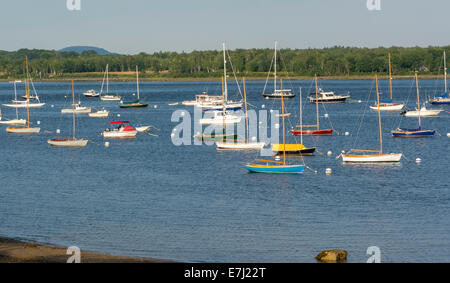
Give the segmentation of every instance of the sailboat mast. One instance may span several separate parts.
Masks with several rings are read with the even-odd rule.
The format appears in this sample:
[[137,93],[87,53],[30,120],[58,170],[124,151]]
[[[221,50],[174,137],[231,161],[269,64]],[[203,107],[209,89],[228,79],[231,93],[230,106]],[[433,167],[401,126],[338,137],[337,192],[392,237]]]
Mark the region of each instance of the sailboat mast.
[[[14,81],[14,89],[15,101],[17,101],[17,94],[16,81]],[[18,120],[18,109],[16,106],[16,120]]]
[[73,101],[72,105],[73,119],[73,139],[75,139],[75,112],[74,95],[74,82],[72,79],[72,95]]
[[224,101],[228,101],[227,81],[226,66],[226,51],[225,42],[223,42],[223,50],[224,68],[224,99],[225,97]]
[[109,94],[109,73],[108,75],[109,64],[107,64],[106,69],[106,94]]
[[300,130],[301,144],[303,144],[303,132],[302,115],[302,89],[300,86]]
[[378,78],[376,74],[376,91],[377,95],[378,113],[378,118],[379,130],[380,148],[380,152],[378,153],[382,154],[382,140],[381,123],[380,105],[379,97],[378,84]]
[[225,134],[226,127],[225,118],[225,106],[224,89],[224,78],[222,78],[222,105],[223,103],[222,112],[223,128],[223,134]]
[[282,78],[280,81],[281,94],[282,112],[282,117],[283,135],[283,165],[287,164],[286,163],[286,157],[285,140],[285,131],[284,114],[284,104],[283,93],[282,82]]
[[444,50],[444,79],[445,89],[445,93],[447,93],[447,70],[446,57],[446,53]]
[[25,85],[26,94],[27,112],[27,127],[30,128],[29,110],[29,105],[30,101],[29,94],[29,80],[28,63],[28,58],[26,55],[26,73],[27,75]]
[[319,126],[319,117],[318,100],[318,94],[317,77],[317,73],[315,76],[315,82],[316,98],[316,117],[317,125],[317,129],[318,131],[320,127]]
[[391,55],[389,52],[388,56],[389,54],[388,58],[389,56],[389,74],[390,90],[390,98],[392,101],[392,82],[391,67]]
[[244,96],[245,110],[246,126],[246,135],[247,145],[249,142],[249,132],[248,119],[247,108],[246,91],[245,79],[244,77],[243,82]]
[[136,66],[136,72],[137,84],[137,88],[138,102],[140,99],[139,90],[139,86],[138,71],[138,66]]
[[276,91],[276,85],[277,85],[276,81],[277,77],[277,72],[276,74],[277,70],[277,41],[275,41],[275,46],[274,63],[274,94]]
[[417,98],[418,114],[419,130],[421,126],[421,118],[420,111],[421,113],[420,104],[419,92],[418,83],[418,79],[417,72],[416,70],[415,76],[416,82]]

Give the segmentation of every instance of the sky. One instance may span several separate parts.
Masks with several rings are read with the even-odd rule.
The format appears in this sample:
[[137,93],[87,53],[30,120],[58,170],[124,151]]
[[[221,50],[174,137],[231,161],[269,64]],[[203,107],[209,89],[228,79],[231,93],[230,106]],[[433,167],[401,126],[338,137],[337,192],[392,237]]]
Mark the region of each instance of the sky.
[[450,45],[450,0],[370,0],[380,2],[380,10],[368,10],[367,0],[222,0],[81,0],[81,10],[67,10],[66,0],[0,0],[0,50],[14,51],[21,48],[58,49],[75,45],[84,45],[100,47],[112,52],[124,54],[150,53],[162,51],[190,52],[194,50],[217,50],[221,48],[221,43],[226,40],[228,49],[245,48],[272,48],[276,39],[280,48],[319,48],[337,46],[365,47],[416,46],[435,46]]

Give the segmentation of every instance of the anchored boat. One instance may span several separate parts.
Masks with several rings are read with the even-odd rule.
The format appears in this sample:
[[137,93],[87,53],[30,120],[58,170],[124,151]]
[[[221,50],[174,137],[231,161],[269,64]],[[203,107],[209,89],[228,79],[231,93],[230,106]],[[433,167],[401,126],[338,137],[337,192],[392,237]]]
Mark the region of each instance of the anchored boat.
[[[418,110],[418,128],[416,129],[410,129],[398,128],[395,130],[391,132],[394,137],[429,137],[434,136],[435,132],[435,130],[425,130],[421,129],[421,110]],[[417,98],[417,104],[419,108],[420,106],[420,101],[417,72],[416,72],[415,76],[416,80]]]
[[438,96],[436,96],[432,99],[430,99],[430,103],[433,104],[450,104],[450,98],[448,94],[447,87],[447,70],[446,57],[446,53],[444,50],[444,92],[442,95]]
[[138,66],[136,66],[136,74],[137,92],[137,100],[133,101],[125,102],[119,106],[121,107],[119,108],[143,108],[148,106],[148,104],[144,104],[140,103],[140,98],[139,83],[138,70]]
[[[48,144],[53,145],[51,146],[66,147],[84,147],[87,145],[88,141],[87,139],[77,139],[75,133],[76,129],[75,120],[75,111],[72,111],[73,115],[73,137],[57,137],[48,140]],[[75,108],[74,97],[74,83],[72,79],[72,94],[73,102],[72,107]]]
[[136,136],[137,132],[136,128],[130,125],[128,121],[114,121],[109,123],[111,124],[109,125],[118,125],[117,127],[113,128],[107,128],[101,135],[105,138],[133,138]]
[[[378,120],[379,132],[380,150],[371,150],[351,149],[349,152],[340,154],[344,163],[376,163],[395,162],[399,162],[402,156],[402,153],[383,153],[382,141],[381,122],[381,116],[379,108],[378,111]],[[378,106],[379,104],[378,79],[376,75],[376,83],[377,101]],[[351,154],[351,152],[362,152],[365,154]]]

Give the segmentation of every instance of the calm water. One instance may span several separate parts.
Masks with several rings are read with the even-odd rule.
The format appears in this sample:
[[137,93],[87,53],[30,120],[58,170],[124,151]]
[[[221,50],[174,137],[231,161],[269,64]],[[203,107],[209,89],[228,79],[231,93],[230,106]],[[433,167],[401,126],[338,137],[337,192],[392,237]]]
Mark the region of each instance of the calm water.
[[[120,109],[116,103],[81,97],[82,104],[110,110],[115,119],[125,119],[138,124],[155,126],[161,131],[151,130],[157,137],[142,133],[134,140],[112,140],[109,149],[103,146],[104,141],[100,134],[112,118],[100,119],[78,116],[77,136],[92,139],[87,148],[78,149],[52,148],[45,142],[61,128],[61,135],[71,135],[71,115],[60,115],[60,109],[70,105],[71,83],[35,83],[38,93],[46,104],[43,108],[31,110],[31,122],[41,121],[41,134],[31,136],[11,135],[0,129],[0,235],[67,246],[76,245],[82,249],[113,254],[198,262],[313,262],[315,255],[323,249],[340,248],[348,250],[350,262],[366,262],[366,248],[375,245],[380,247],[383,262],[450,261],[450,225],[449,147],[450,117],[448,112],[441,113],[439,118],[422,119],[424,128],[433,128],[443,135],[425,139],[393,139],[388,132],[398,126],[415,127],[418,119],[400,117],[398,113],[382,113],[384,151],[403,152],[406,157],[400,165],[344,165],[334,157],[343,149],[358,148],[378,148],[377,114],[367,109],[368,94],[374,86],[374,81],[323,81],[322,86],[338,93],[350,91],[352,98],[358,102],[325,106],[336,132],[350,132],[351,136],[337,135],[330,137],[304,137],[305,146],[317,146],[319,153],[305,159],[306,164],[319,173],[307,169],[303,175],[270,175],[248,174],[244,167],[245,163],[259,156],[254,152],[219,152],[212,146],[174,146],[169,135],[176,124],[169,121],[175,109],[192,111],[192,107],[168,106],[169,103],[192,99],[195,94],[205,90],[216,94],[220,89],[218,82],[150,82],[141,84],[142,99],[151,105],[144,109]],[[264,82],[247,82],[249,102],[259,108],[279,109],[279,104],[261,98]],[[394,81],[394,99],[407,102],[409,108],[414,108],[416,96],[413,81]],[[421,80],[421,93],[433,95],[442,87],[442,81]],[[128,97],[135,91],[135,83],[111,83],[110,89]],[[0,83],[0,103],[6,103],[13,97],[13,86],[9,83]],[[304,110],[304,124],[315,124],[315,106],[307,103]],[[298,96],[288,102],[292,124],[298,124]],[[100,89],[100,83],[76,83],[76,95],[91,88]],[[305,81],[286,86],[297,91],[300,85],[306,95],[312,83]],[[3,118],[15,117],[14,109],[2,107]],[[322,128],[330,127],[330,121],[324,117],[324,109],[320,107]],[[387,81],[381,81],[381,89],[385,98],[388,94]],[[424,160],[420,166],[413,162],[418,156]],[[328,166],[334,173],[327,177],[324,172]],[[230,83],[231,97],[236,91],[235,85]],[[360,120],[364,111],[365,115],[358,135]],[[369,104],[373,101],[376,93],[372,90]],[[333,158],[324,154],[331,149]],[[27,114],[20,109],[19,115],[23,117]]]

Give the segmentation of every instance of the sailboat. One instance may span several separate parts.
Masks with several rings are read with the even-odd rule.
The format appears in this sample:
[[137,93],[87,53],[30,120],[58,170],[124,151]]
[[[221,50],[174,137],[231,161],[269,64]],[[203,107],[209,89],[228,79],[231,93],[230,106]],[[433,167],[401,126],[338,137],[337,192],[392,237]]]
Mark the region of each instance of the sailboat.
[[397,128],[396,130],[392,131],[392,135],[395,137],[429,137],[434,135],[435,134],[435,130],[425,130],[421,129],[421,112],[419,108],[420,104],[418,82],[417,71],[415,75],[416,83],[417,95],[418,115],[418,121],[419,127],[416,129],[411,129]]
[[14,127],[9,127],[5,129],[8,133],[29,134],[36,134],[40,132],[40,128],[38,127],[30,127],[30,114],[29,110],[30,106],[30,95],[29,82],[28,61],[28,57],[26,57],[26,73],[27,75],[25,83],[25,89],[27,98],[25,103],[27,110],[27,122],[26,126],[18,128]]
[[[16,118],[14,119],[9,120],[5,120],[1,121],[1,116],[0,119],[0,124],[7,124],[11,125],[22,124],[22,125],[26,124],[26,120],[24,119],[19,119],[18,116],[18,109],[16,106]],[[21,81],[15,81],[13,82],[14,86],[14,94],[16,100],[17,98],[17,92],[16,83]]]
[[[103,101],[119,101],[121,100],[121,96],[110,94],[109,93],[109,64],[107,64],[106,67],[105,74],[103,80],[101,89],[100,94],[100,99]],[[104,81],[105,79],[106,76],[106,94],[102,95]]]
[[450,104],[450,96],[448,95],[447,86],[447,70],[446,57],[446,53],[444,50],[444,92],[442,95],[438,96],[436,96],[432,99],[430,99],[430,103],[433,104]]
[[138,74],[139,74],[138,70],[138,66],[136,66],[136,72],[137,90],[137,100],[133,101],[125,102],[119,106],[121,107],[119,108],[141,108],[146,107],[149,105],[140,103],[140,98],[139,83],[139,79]]
[[48,144],[53,145],[51,146],[66,147],[84,147],[87,145],[88,141],[87,139],[77,139],[75,133],[76,129],[75,120],[75,108],[76,106],[74,102],[74,83],[72,79],[72,91],[73,105],[72,103],[73,112],[72,110],[73,116],[73,137],[57,137],[48,140]]
[[[30,75],[28,75],[28,91],[30,92],[29,84],[31,82],[33,89],[35,93],[35,96],[31,96],[31,93],[27,93],[29,94],[24,96],[25,100],[18,100],[16,94],[14,100],[11,101],[12,103],[3,104],[3,106],[11,108],[39,108],[45,105],[46,103],[41,103],[35,89]],[[37,100],[37,102],[31,102],[31,98]],[[22,82],[20,81],[15,81],[14,86],[16,88],[15,82]]]
[[[272,147],[272,151],[276,154],[274,155],[278,156],[282,154],[297,155],[311,155],[315,152],[316,148],[315,147],[309,148],[305,147],[303,144],[303,136],[300,132],[301,138],[301,143],[299,144],[273,144]],[[283,112],[280,116],[283,117],[283,122],[286,115],[287,114]],[[302,126],[302,112],[300,112],[301,123],[300,123]],[[300,91],[300,105],[302,105],[301,98],[301,88]],[[281,87],[282,85],[282,79],[281,81]],[[302,111],[301,107],[299,111]]]
[[[286,152],[284,149],[283,154],[283,161],[275,161],[271,160],[255,159],[255,161],[263,162],[266,164],[262,164],[248,163],[245,168],[250,172],[255,173],[268,173],[275,174],[286,173],[290,173],[299,174],[303,172],[305,168],[305,165],[286,165]],[[285,126],[284,119],[285,121],[284,112],[284,98],[282,94],[281,96],[282,117],[282,121],[283,131],[282,130],[283,138],[283,148],[285,148]]]
[[[300,130],[292,130],[291,132],[294,136],[303,135],[332,135],[333,131],[333,129],[320,129],[319,120],[319,108],[318,103],[319,105],[318,99],[316,99],[316,125],[296,125],[298,126],[295,126],[300,128]],[[315,75],[315,80],[316,98],[318,94],[317,78],[317,75]],[[307,128],[309,127],[315,127],[316,129],[306,130],[302,128]],[[302,104],[300,101],[300,112],[302,109]]]
[[265,145],[265,143],[261,142],[250,142],[249,137],[248,115],[247,112],[247,104],[246,93],[245,80],[244,78],[243,84],[244,94],[245,116],[246,139],[246,140],[242,141],[230,142],[222,141],[224,142],[216,142],[217,149],[220,150],[254,150],[252,149],[258,150],[262,149]]
[[[228,90],[227,86],[226,63],[226,51],[225,42],[223,42],[223,48],[224,70],[224,76],[222,79],[222,101],[221,105],[222,113],[221,117],[214,120],[221,120],[223,127],[223,133],[202,134],[198,134],[194,135],[194,139],[195,138],[206,141],[217,140],[236,140],[238,135],[234,133],[232,134],[226,134],[226,124],[227,117],[226,110],[228,109],[227,98]],[[200,103],[195,106],[200,107],[198,106],[202,104]],[[239,119],[240,122],[240,116]]]
[[286,90],[281,89],[277,89],[277,41],[275,41],[274,62],[274,89],[273,93],[269,94],[262,93],[264,94],[261,95],[267,99],[272,98],[278,99],[282,96],[285,98],[292,98],[296,95],[292,93],[290,89],[284,89]]
[[[380,111],[400,111],[404,108],[404,104],[393,103],[392,98],[392,84],[391,65],[391,55],[389,52],[388,56],[389,60],[389,74],[390,94],[390,98],[389,100],[385,100],[379,101],[379,107]],[[378,105],[372,105],[371,104],[370,109],[374,110],[378,110]]]
[[[376,75],[376,91],[377,95],[378,115],[379,136],[380,146],[380,150],[371,150],[351,149],[349,152],[341,154],[343,162],[356,163],[376,163],[395,162],[399,162],[402,156],[402,153],[383,153],[383,144],[381,126],[380,102],[379,98],[378,85],[378,78]],[[352,152],[367,152],[367,154],[349,154]]]

